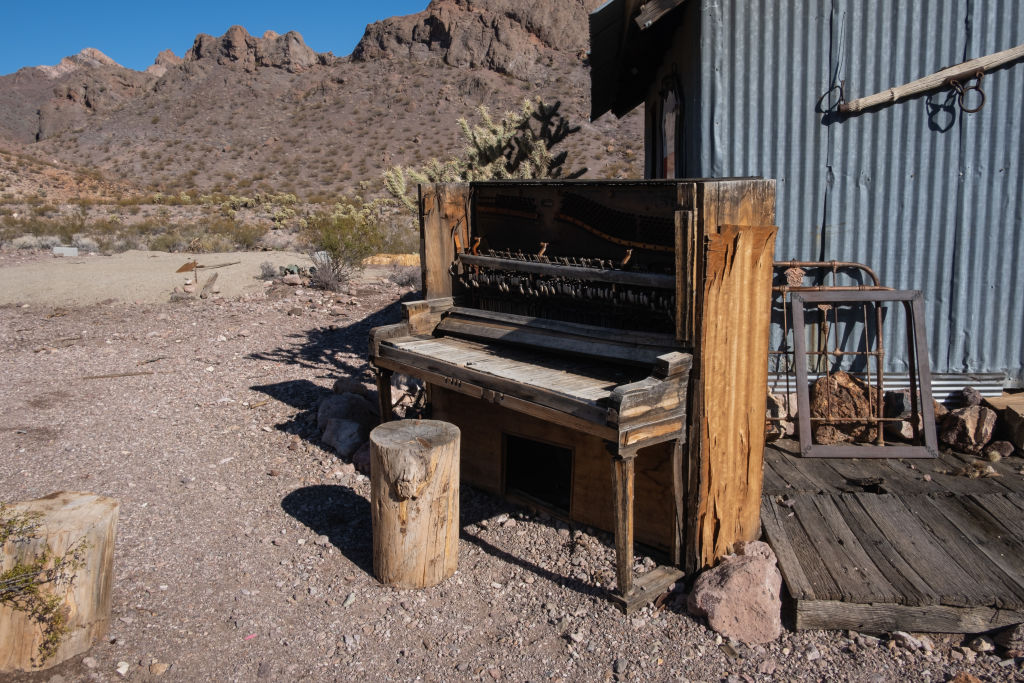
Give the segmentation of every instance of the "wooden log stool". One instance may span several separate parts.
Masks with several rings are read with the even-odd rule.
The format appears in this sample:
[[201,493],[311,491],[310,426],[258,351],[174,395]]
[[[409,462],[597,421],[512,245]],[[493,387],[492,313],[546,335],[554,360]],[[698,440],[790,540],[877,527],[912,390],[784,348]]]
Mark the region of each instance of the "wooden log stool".
[[459,458],[460,430],[452,424],[431,420],[402,420],[382,423],[371,432],[371,496],[374,575],[383,583],[402,588],[423,588],[432,586],[451,576],[457,568],[459,531]]
[[49,668],[87,650],[107,633],[110,621],[114,550],[119,504],[116,500],[90,493],[58,492],[41,499],[9,505],[6,515],[31,515],[37,529],[22,540],[10,539],[0,549],[0,574],[20,564],[30,563],[48,551],[52,557],[59,558],[71,549],[80,548],[80,565],[73,569],[73,578],[70,584],[49,582],[41,585],[38,589],[43,596],[57,596],[61,601],[61,610],[66,619],[66,628],[51,655],[43,659],[40,654],[41,646],[47,638],[46,627],[24,611],[0,603],[0,672],[31,671]]

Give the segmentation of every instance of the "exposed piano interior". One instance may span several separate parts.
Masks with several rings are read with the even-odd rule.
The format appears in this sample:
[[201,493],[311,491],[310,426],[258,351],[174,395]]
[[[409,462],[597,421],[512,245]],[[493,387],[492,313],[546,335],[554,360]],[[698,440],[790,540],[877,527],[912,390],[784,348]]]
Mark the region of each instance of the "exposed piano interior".
[[467,253],[457,254],[457,275],[472,307],[625,329],[673,332],[675,300],[675,216],[677,187],[666,183],[625,189],[592,184],[508,184],[474,185],[471,244],[465,245]]
[[[370,360],[377,373],[383,419],[391,417],[390,385],[393,372],[416,377],[427,383],[432,418],[453,422],[462,430],[462,481],[568,519],[614,532],[616,549],[616,600],[627,610],[651,599],[685,573],[710,564],[736,541],[753,539],[758,532],[771,270],[774,245],[774,180],[736,179],[717,181],[503,182],[421,186],[421,253],[424,301],[404,304],[404,321],[372,331]],[[666,566],[635,578],[632,567],[634,539],[665,551]],[[729,432],[711,436],[710,423]]]

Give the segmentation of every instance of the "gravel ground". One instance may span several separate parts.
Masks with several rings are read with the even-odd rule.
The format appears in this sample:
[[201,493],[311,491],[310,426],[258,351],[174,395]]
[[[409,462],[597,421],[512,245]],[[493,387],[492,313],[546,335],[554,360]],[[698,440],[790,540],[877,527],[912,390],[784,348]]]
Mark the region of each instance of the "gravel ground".
[[[491,680],[540,681],[689,680],[945,681],[964,671],[984,680],[1024,680],[1020,663],[962,648],[963,636],[928,636],[935,649],[911,651],[888,640],[837,632],[787,632],[775,643],[753,648],[727,642],[684,613],[682,594],[630,617],[622,616],[593,586],[610,581],[613,553],[608,535],[563,525],[464,486],[459,572],[432,590],[402,591],[383,587],[372,578],[368,480],[317,441],[315,407],[339,376],[365,371],[365,343],[369,327],[398,319],[397,299],[415,294],[377,277],[361,280],[350,292],[335,297],[279,284],[243,298],[155,304],[105,303],[69,309],[40,304],[0,305],[0,501],[31,499],[60,489],[93,491],[122,501],[115,562],[112,628],[107,641],[49,671],[10,677],[12,681],[130,680]],[[94,376],[142,372],[151,374],[89,379]]]

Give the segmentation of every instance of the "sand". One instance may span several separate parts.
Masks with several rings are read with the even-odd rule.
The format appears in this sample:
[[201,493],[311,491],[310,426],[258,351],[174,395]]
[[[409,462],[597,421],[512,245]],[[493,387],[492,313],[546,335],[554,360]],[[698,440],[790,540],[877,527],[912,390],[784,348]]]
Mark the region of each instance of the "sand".
[[[167,301],[175,286],[181,286],[193,273],[175,273],[178,268],[194,259],[204,268],[199,268],[199,280],[202,285],[214,272],[219,276],[215,284],[224,298],[234,298],[261,291],[265,285],[260,278],[260,263],[269,262],[276,266],[292,264],[308,267],[311,260],[303,253],[283,251],[215,253],[196,255],[160,252],[130,251],[109,256],[89,254],[73,258],[56,257],[48,255],[18,263],[5,262],[0,269],[0,304],[24,304],[82,306],[110,300],[139,303],[158,303]],[[216,268],[211,266],[234,264]]]

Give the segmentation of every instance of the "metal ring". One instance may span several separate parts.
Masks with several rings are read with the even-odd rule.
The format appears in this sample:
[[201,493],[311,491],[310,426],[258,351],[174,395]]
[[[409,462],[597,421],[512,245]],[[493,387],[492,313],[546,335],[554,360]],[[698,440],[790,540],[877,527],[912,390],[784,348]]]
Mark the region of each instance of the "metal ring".
[[[975,85],[964,88],[960,92],[958,98],[958,103],[961,110],[965,113],[969,113],[971,114],[979,112],[984,106],[986,101],[986,97],[985,92],[980,88],[980,83]],[[964,105],[965,98],[970,91],[976,91],[980,96],[980,102],[976,107],[970,108]]]

